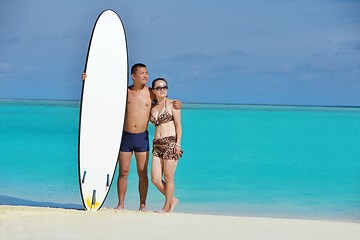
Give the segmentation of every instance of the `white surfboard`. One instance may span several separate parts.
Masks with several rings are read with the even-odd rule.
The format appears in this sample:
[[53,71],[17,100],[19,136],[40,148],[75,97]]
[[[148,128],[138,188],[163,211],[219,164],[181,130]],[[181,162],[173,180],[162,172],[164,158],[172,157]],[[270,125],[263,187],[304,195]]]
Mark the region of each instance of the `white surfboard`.
[[93,211],[100,209],[104,202],[111,185],[116,167],[121,140],[124,120],[127,94],[128,72],[128,61],[126,39],[124,28],[119,16],[113,10],[106,10],[100,14],[95,24],[92,34],[89,46],[85,70],[87,76],[83,84],[81,103],[79,134],[78,159],[79,163],[79,179],[81,194],[85,209]]

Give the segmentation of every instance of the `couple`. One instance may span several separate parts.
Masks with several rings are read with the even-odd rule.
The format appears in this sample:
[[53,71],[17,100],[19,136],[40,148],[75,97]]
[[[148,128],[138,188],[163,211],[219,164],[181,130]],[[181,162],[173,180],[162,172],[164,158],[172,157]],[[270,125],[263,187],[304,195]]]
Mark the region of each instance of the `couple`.
[[[149,142],[147,129],[149,120],[154,124],[156,128],[154,136],[153,147],[153,159],[151,173],[152,177],[152,181],[161,193],[165,195],[165,202],[163,208],[158,212],[171,212],[179,200],[174,197],[174,176],[178,160],[182,154],[181,145],[182,130],[181,125],[180,114],[181,102],[171,100],[167,98],[167,90],[168,88],[166,80],[162,78],[155,79],[152,84],[152,90],[147,86],[148,78],[147,68],[143,63],[139,63],[132,66],[131,70],[131,74],[134,84],[128,88],[128,92],[126,108],[126,112],[120,151],[118,160],[120,168],[119,176],[117,185],[118,189],[118,205],[115,209],[120,210],[124,210],[124,202],[127,185],[127,180],[130,168],[130,163],[133,152],[135,153],[136,163],[139,180],[140,205],[139,210],[146,211],[146,200],[148,188],[148,181],[147,170],[149,155]],[[81,78],[86,79],[85,72]],[[165,182],[161,179],[163,175]]]

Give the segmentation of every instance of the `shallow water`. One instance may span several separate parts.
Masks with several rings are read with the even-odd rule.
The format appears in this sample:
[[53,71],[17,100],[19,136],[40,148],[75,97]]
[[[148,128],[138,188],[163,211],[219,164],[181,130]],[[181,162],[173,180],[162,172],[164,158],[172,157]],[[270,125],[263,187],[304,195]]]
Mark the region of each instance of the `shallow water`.
[[[176,196],[181,200],[175,211],[188,212],[256,216],[343,219],[360,219],[360,108],[273,106],[185,104],[182,111],[183,133],[182,146],[185,152],[179,163],[176,175]],[[52,206],[82,208],[78,182],[77,157],[79,106],[79,101],[7,100],[0,100],[0,178],[2,185],[0,189],[0,204]],[[138,205],[137,180],[135,164],[133,159],[126,199],[127,209],[137,209]],[[155,210],[161,208],[164,199],[150,183],[148,198],[148,209]],[[104,206],[111,208],[117,204],[116,185],[114,181]],[[149,125],[150,139],[153,135],[154,127]]]

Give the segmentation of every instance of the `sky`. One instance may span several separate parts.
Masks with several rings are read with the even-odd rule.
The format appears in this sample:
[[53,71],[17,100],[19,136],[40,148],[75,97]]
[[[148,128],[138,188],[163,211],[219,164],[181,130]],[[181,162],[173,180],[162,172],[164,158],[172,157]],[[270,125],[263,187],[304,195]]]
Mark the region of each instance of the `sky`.
[[0,0],[0,98],[77,100],[81,98],[81,74],[84,68],[91,33],[97,17],[103,10],[110,9],[116,11],[121,18],[125,28],[128,46],[129,66],[141,61],[147,65],[149,73],[149,82],[158,77],[165,77],[169,83],[169,97],[188,103],[267,104],[305,105],[360,106],[360,0],[303,0],[299,1],[285,0],[224,0],[220,1],[198,0],[134,0],[130,1],[110,0]]

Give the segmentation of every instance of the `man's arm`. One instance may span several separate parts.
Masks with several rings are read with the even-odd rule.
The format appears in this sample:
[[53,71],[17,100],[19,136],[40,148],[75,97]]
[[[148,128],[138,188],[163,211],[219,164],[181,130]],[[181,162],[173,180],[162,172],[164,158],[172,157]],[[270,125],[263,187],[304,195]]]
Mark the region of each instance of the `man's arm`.
[[87,76],[85,72],[83,72],[82,75],[82,80],[84,81],[85,80]]
[[179,110],[182,108],[182,102],[179,100],[173,100],[172,104],[174,109]]

